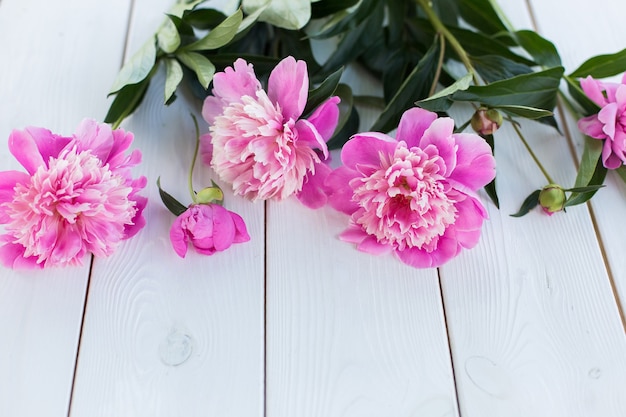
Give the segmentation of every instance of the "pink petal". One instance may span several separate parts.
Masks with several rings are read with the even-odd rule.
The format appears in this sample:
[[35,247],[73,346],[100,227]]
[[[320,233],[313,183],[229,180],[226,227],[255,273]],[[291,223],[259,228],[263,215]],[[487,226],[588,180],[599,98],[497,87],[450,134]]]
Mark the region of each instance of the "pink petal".
[[102,161],[108,161],[113,145],[113,136],[111,127],[107,124],[100,124],[94,120],[90,119],[84,119],[78,126],[74,135],[78,141],[77,146],[78,151],[90,150],[92,154],[96,156]]
[[13,200],[15,194],[14,187],[18,184],[27,184],[30,180],[31,177],[27,174],[23,172],[10,170],[12,171],[6,171],[0,172],[0,224],[4,224],[11,221],[5,212],[6,207],[3,206],[3,203],[14,201]]
[[207,96],[204,101],[202,108],[202,115],[204,120],[211,126],[214,122],[216,117],[222,114],[224,108],[225,102],[220,98],[213,96]]
[[443,176],[449,176],[458,163],[457,158],[457,150],[458,146],[454,138],[453,132],[454,128],[454,120],[447,118],[438,118],[431,125],[424,133],[424,135],[419,143],[419,147],[427,151],[430,145],[434,146],[437,150],[437,154],[442,158],[446,166],[446,171]]
[[14,130],[10,133],[8,144],[10,151],[28,172],[32,176],[36,171],[38,167],[43,165],[47,166],[48,159],[44,158],[38,145],[42,143],[46,151],[50,151],[54,148],[55,136],[48,130],[37,128],[28,128],[24,131]]
[[359,133],[352,137],[343,147],[341,153],[341,160],[345,166],[356,170],[358,166],[365,166],[379,168],[381,165],[381,158],[389,158],[393,155],[398,144],[396,140],[385,134],[375,132]]
[[580,80],[580,84],[582,89],[587,96],[598,105],[601,107],[605,105],[607,101],[603,93],[604,88],[601,82],[594,79],[590,76]]
[[615,169],[619,168],[622,164],[622,162],[617,155],[613,153],[612,144],[611,140],[605,140],[603,146],[602,153],[602,157],[603,165],[608,169]]
[[187,236],[185,232],[182,227],[182,223],[183,217],[179,215],[175,220],[170,229],[170,239],[172,246],[174,250],[181,258],[185,257],[187,250]]
[[437,114],[424,109],[415,107],[404,112],[399,123],[398,130],[396,134],[396,139],[406,142],[408,147],[420,146],[420,142],[425,132],[437,118]]
[[402,251],[395,251],[395,255],[404,263],[415,268],[427,268],[435,266],[433,256],[429,253],[424,250],[415,247],[413,248],[408,248]]
[[474,134],[454,134],[457,146],[457,163],[456,167],[449,177],[451,179],[465,185],[472,190],[477,190],[486,185],[494,179],[496,173],[495,168],[495,160],[490,147],[483,138]]
[[268,96],[272,102],[279,104],[285,120],[291,119],[296,120],[301,116],[306,104],[308,94],[309,82],[306,62],[301,60],[297,61],[292,57],[288,56],[281,61],[272,71],[269,77],[268,84]]
[[213,95],[226,102],[226,104],[241,102],[241,97],[245,95],[255,97],[257,90],[261,89],[261,85],[254,72],[252,64],[249,64],[244,60],[240,58],[235,61],[233,67],[227,67],[223,72],[219,72],[214,75],[213,82]]
[[339,109],[338,104],[340,101],[339,97],[332,96],[318,107],[315,110],[307,120],[315,127],[325,141],[328,141],[333,135],[338,123],[339,115]]
[[348,228],[339,235],[339,239],[345,242],[359,244],[365,239],[370,236],[359,226],[351,224]]
[[[309,147],[313,149],[317,149],[321,150],[324,156],[324,159],[328,157],[328,149],[325,141],[320,134],[316,129],[314,125],[309,122],[309,120],[301,119],[296,122],[295,127],[298,133],[298,146],[301,146],[305,144]],[[263,144],[267,144],[264,140]]]
[[325,181],[325,185],[327,192],[329,205],[336,210],[350,215],[359,209],[358,203],[352,201],[353,195],[353,189],[349,186],[350,181],[359,176],[358,172],[344,166],[342,166],[329,173]]
[[357,247],[358,250],[375,255],[382,255],[387,254],[392,252],[393,250],[392,246],[379,243],[374,236],[368,236],[367,238],[363,239]]
[[236,230],[235,236],[232,243],[241,243],[249,241],[250,237],[248,233],[247,228],[243,219],[243,218],[236,213],[229,211],[231,216]]
[[606,136],[603,130],[603,124],[599,121],[597,113],[596,114],[580,119],[577,124],[578,127],[581,132],[593,138],[600,139],[604,139]]
[[231,246],[234,240],[236,230],[235,225],[229,211],[218,205],[211,205],[213,212],[213,241],[215,250],[220,251],[225,250]]
[[211,142],[212,138],[210,134],[208,133],[200,136],[200,145],[199,150],[202,162],[207,165],[210,165],[213,154],[213,146]]
[[323,207],[328,202],[327,191],[325,182],[332,170],[329,166],[323,163],[315,164],[315,173],[308,172],[303,183],[302,190],[295,195],[301,203],[310,208],[315,209]]
[[37,257],[24,257],[24,253],[25,249],[22,245],[10,243],[6,243],[0,247],[0,264],[8,268],[17,269],[41,269],[45,266],[42,264],[37,264]]
[[603,125],[602,131],[610,138],[614,138],[615,134],[615,126],[617,115],[618,108],[616,103],[609,103],[601,109],[598,115],[598,119]]

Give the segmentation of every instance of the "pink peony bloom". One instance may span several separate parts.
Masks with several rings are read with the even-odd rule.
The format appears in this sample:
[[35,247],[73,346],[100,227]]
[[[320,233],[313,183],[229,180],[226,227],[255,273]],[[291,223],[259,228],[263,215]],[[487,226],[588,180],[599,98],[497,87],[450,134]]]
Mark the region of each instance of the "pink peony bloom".
[[185,258],[189,241],[198,253],[211,255],[218,251],[223,251],[227,249],[234,243],[246,242],[250,240],[244,221],[239,215],[224,208],[217,204],[193,204],[175,220],[170,230],[170,239],[175,251],[179,256]]
[[142,215],[147,200],[136,193],[146,185],[146,177],[132,179],[130,169],[141,161],[141,153],[136,150],[126,156],[125,152],[132,144],[133,134],[85,119],[72,137],[59,136],[43,128],[29,127],[22,131],[14,129],[9,138],[9,150],[28,172],[10,171],[0,172],[0,223],[5,225],[6,234],[0,236],[0,263],[8,267],[29,267],[60,266],[81,264],[83,256],[89,252],[97,256],[109,256],[121,241],[136,234],[146,223]]
[[437,114],[418,108],[413,108],[403,113],[395,139],[384,134],[373,132],[355,135],[343,147],[341,157],[344,165],[331,173],[326,182],[332,191],[328,198],[332,207],[351,216],[349,228],[339,237],[343,240],[357,244],[359,250],[375,254],[393,252],[404,262],[415,267],[438,267],[455,256],[463,249],[477,245],[483,220],[488,214],[476,195],[477,190],[490,182],[495,177],[495,162],[488,144],[476,134],[453,134],[454,122],[451,118],[437,118]]
[[322,104],[306,120],[301,117],[307,101],[309,84],[306,63],[287,56],[276,66],[270,75],[267,92],[263,90],[253,71],[252,65],[239,58],[232,67],[214,76],[212,95],[205,100],[202,112],[204,118],[210,125],[210,133],[201,137],[201,151],[204,162],[209,163],[222,180],[231,184],[236,194],[245,196],[253,200],[282,199],[295,194],[308,207],[318,207],[325,204],[325,194],[320,192],[318,186],[323,180],[314,176],[326,176],[330,170],[322,168],[322,160],[328,157],[327,140],[332,136],[338,121],[338,97],[332,97]]
[[615,169],[626,163],[626,74],[624,74],[620,84],[614,83],[597,81],[590,76],[581,80],[581,86],[586,95],[602,109],[598,113],[578,120],[578,127],[585,134],[593,138],[604,140],[602,152],[602,160],[605,167],[609,169]]

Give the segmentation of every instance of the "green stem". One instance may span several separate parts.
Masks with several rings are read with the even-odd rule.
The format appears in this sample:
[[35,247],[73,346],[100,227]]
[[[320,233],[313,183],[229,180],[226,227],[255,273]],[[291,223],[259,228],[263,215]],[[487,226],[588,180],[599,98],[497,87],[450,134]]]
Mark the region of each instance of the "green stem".
[[188,176],[188,186],[191,197],[193,202],[197,203],[196,193],[193,188],[192,177],[197,157],[199,149],[199,142],[200,144],[199,135],[199,128],[197,120],[195,116],[191,114],[192,119],[194,123],[196,135],[195,147],[192,161]]
[[554,180],[550,176],[537,157],[525,139],[523,135],[516,122],[511,118],[507,116],[507,119],[513,126],[518,136],[533,159],[535,163],[539,168],[549,184],[555,184]]
[[438,36],[440,43],[440,52],[435,73],[431,87],[429,91],[429,97],[435,93],[437,86],[440,77],[444,59],[445,53],[445,38],[440,34],[436,35]]
[[458,56],[460,60],[466,68],[472,75],[475,83],[478,84],[478,80],[476,76],[476,73],[470,60],[466,52],[458,40],[456,39],[439,18],[432,8],[430,0],[415,0],[422,8],[426,14],[427,17],[433,26],[436,32],[441,34],[449,43],[452,48]]

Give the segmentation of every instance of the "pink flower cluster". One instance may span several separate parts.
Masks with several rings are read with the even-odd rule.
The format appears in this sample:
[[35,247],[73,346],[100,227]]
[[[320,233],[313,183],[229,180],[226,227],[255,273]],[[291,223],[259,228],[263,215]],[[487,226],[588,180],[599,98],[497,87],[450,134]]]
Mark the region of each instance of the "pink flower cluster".
[[307,99],[308,79],[305,63],[289,57],[279,63],[270,75],[267,93],[263,90],[250,65],[239,58],[233,67],[215,75],[213,94],[204,101],[203,116],[210,126],[210,132],[202,138],[203,159],[211,165],[222,179],[233,186],[235,193],[254,199],[283,199],[294,194],[307,206],[317,208],[327,203],[350,216],[350,225],[340,238],[357,244],[358,249],[375,254],[393,252],[404,262],[415,267],[438,267],[458,254],[462,248],[472,248],[478,241],[482,224],[487,214],[476,192],[495,178],[495,160],[488,144],[478,134],[454,134],[454,121],[449,118],[438,118],[435,113],[415,108],[403,114],[395,139],[378,132],[358,133],[344,145],[341,155],[343,166],[333,171],[321,161],[328,156],[326,141],[333,135],[338,119],[338,98],[332,96],[306,119],[301,118]]
[[454,121],[449,118],[438,118],[437,114],[414,107],[403,114],[395,139],[387,135],[375,132],[357,134],[343,146],[341,158],[344,165],[331,173],[326,182],[330,189],[329,202],[332,207],[351,216],[349,228],[340,236],[343,240],[357,244],[357,249],[374,254],[393,253],[403,262],[415,267],[437,267],[454,257],[463,249],[477,245],[483,220],[488,216],[475,192],[495,178],[495,162],[488,144],[476,134],[454,133]]
[[616,169],[626,163],[626,74],[624,74],[620,83],[604,82],[596,80],[590,76],[580,81],[581,87],[587,96],[601,108],[598,113],[578,120],[578,128],[585,134],[593,138],[603,140],[602,159],[604,166],[609,169]]
[[57,135],[43,128],[29,127],[24,130],[14,130],[9,137],[9,150],[28,172],[14,171],[0,172],[0,224],[4,224],[6,233],[0,237],[0,263],[8,267],[33,267],[77,265],[88,252],[98,256],[109,256],[122,240],[135,235],[145,224],[142,212],[146,205],[147,199],[136,194],[146,186],[146,177],[132,178],[130,169],[141,161],[141,153],[136,150],[126,155],[134,136],[120,129],[112,130],[108,125],[85,119],[70,138]]
[[251,65],[239,58],[234,65],[214,75],[212,95],[206,98],[202,112],[204,119],[210,124],[210,133],[201,137],[201,150],[204,162],[210,164],[221,179],[232,185],[234,192],[254,200],[283,199],[296,194],[305,205],[316,206],[320,196],[319,189],[315,185],[321,181],[314,176],[328,174],[329,170],[321,161],[329,156],[326,142],[333,134],[338,121],[338,97],[332,97],[322,104],[306,119],[301,117],[307,102],[309,84],[306,62],[287,57],[276,66],[269,76],[267,92],[263,90]]

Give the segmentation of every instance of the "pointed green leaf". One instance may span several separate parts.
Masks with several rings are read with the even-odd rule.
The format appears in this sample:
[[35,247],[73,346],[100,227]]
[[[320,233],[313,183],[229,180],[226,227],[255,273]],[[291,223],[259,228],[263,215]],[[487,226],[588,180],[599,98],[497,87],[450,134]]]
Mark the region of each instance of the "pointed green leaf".
[[226,45],[232,40],[237,33],[243,17],[241,9],[238,9],[235,13],[230,16],[212,30],[203,38],[184,47],[185,50],[193,51],[214,50]]
[[493,55],[484,55],[476,57],[471,55],[470,59],[476,71],[486,83],[491,83],[497,81],[514,77],[519,75],[532,73],[533,71],[530,66],[513,61],[504,57]]
[[321,1],[312,2],[311,7],[311,19],[317,19],[322,18],[338,12],[342,11],[351,7],[358,3],[358,0],[319,0]]
[[142,100],[146,92],[151,79],[147,76],[144,80],[137,84],[133,84],[127,85],[117,92],[115,97],[105,117],[104,122],[117,126],[128,116],[135,110]]
[[157,33],[157,42],[160,49],[167,53],[172,53],[179,47],[181,43],[181,39],[176,26],[172,19],[172,17],[168,16],[169,18],[164,22],[162,26]]
[[493,106],[493,108],[500,109],[509,114],[530,119],[539,119],[545,117],[552,116],[553,112],[547,110],[530,107],[526,106],[506,105],[500,106]]
[[598,113],[600,111],[600,107],[587,96],[584,92],[580,86],[579,82],[574,79],[570,76],[563,76],[567,84],[568,90],[571,96],[582,109],[583,113],[583,116],[586,116]]
[[554,67],[561,66],[561,60],[558,52],[554,44],[542,37],[534,31],[526,30],[522,30],[514,33],[514,37],[519,44],[531,55],[537,64],[547,67]]
[[433,83],[440,51],[440,43],[436,38],[427,52],[404,81],[393,98],[389,102],[378,118],[371,127],[371,130],[376,131],[387,132],[397,127],[403,113],[410,108],[414,107],[414,103],[421,98],[427,96]]
[[626,183],[626,166],[623,165],[618,168],[614,170],[625,183]]
[[278,27],[291,30],[295,30],[303,28],[309,21],[311,16],[311,0],[272,0],[268,2],[267,0],[242,0],[242,5],[246,13],[254,13],[260,8],[265,8],[264,12],[260,15],[260,20],[271,24]]
[[[499,199],[497,194],[496,185],[496,177],[491,182],[484,187],[486,192],[496,207],[499,209]],[[494,138],[493,134],[487,135],[482,136],[489,145],[491,149],[493,154],[495,153]]]
[[536,190],[532,193],[525,199],[517,213],[510,215],[513,217],[521,217],[527,214],[531,210],[537,206],[539,202],[539,195],[542,190]]
[[303,112],[303,115],[307,115],[312,112],[327,99],[333,95],[339,83],[339,81],[343,72],[343,67],[342,67],[330,75],[316,88],[309,91],[306,106]]
[[471,84],[473,77],[471,73],[466,73],[465,75],[454,82],[454,83],[431,96],[415,103],[416,104],[421,107],[433,111],[447,111],[450,107],[453,101],[451,97],[455,92],[466,90]]
[[155,37],[150,37],[142,46],[124,65],[118,74],[112,86],[109,94],[113,94],[121,90],[125,85],[136,84],[144,80],[155,66],[157,50],[156,52]]
[[161,188],[160,181],[160,176],[157,179],[157,185],[161,199],[164,204],[168,210],[176,216],[179,216],[187,210],[187,207],[186,207],[172,196]]
[[626,68],[626,49],[613,54],[601,55],[593,57],[584,62],[581,66],[574,71],[569,76],[573,78],[581,78],[589,76],[599,79],[610,77],[624,72]]
[[346,121],[343,126],[340,130],[335,132],[333,136],[327,143],[328,149],[331,150],[337,149],[341,149],[351,136],[357,132],[359,127],[359,116],[358,112],[354,106],[352,109]]
[[164,102],[168,103],[175,92],[178,86],[183,79],[183,71],[182,67],[179,62],[175,59],[165,59],[166,73],[166,77],[164,89]]
[[203,30],[208,30],[212,29],[220,23],[227,18],[223,13],[214,9],[207,9],[203,8],[201,9],[197,9],[186,12],[183,16],[183,20],[188,24],[196,28]]
[[[574,189],[583,189],[586,187],[601,186],[606,176],[607,170],[602,163],[601,159],[602,147],[602,141],[591,138],[586,136],[584,148],[574,187]],[[581,204],[587,201],[596,193],[597,189],[591,191],[573,192],[568,198],[565,204],[566,207]]]
[[205,90],[209,87],[208,86],[212,80],[215,73],[215,67],[209,59],[198,53],[194,52],[181,52],[176,55],[180,61],[195,72],[199,81]]
[[459,11],[462,18],[468,23],[480,31],[490,35],[500,32],[507,31],[506,27],[503,23],[489,0],[459,0]]

